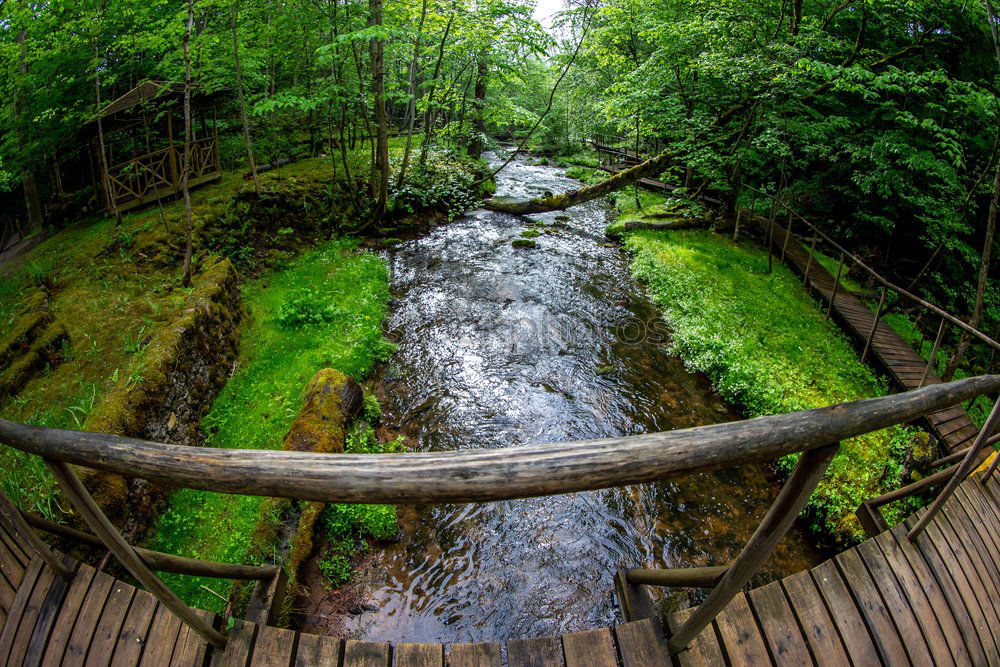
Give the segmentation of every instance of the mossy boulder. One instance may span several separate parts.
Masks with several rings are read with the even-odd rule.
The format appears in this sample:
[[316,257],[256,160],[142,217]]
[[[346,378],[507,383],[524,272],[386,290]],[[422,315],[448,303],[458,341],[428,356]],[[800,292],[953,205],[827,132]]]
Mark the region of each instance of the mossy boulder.
[[[307,386],[303,405],[283,440],[283,450],[334,454],[344,452],[347,429],[362,408],[363,394],[361,387],[355,380],[336,370],[327,368],[318,371]],[[325,506],[323,502],[309,502],[302,504],[285,570],[292,590],[297,586],[300,568],[313,551],[315,524]],[[253,550],[260,554],[266,553],[279,537],[278,522],[282,516],[287,516],[296,505],[288,499],[268,499],[253,534]]]
[[362,389],[355,380],[334,369],[327,368],[319,371],[312,379],[307,387],[303,406],[284,439],[284,450],[329,453],[340,453],[344,451],[346,428],[357,414],[362,406]]
[[537,242],[533,240],[527,239],[514,239],[511,244],[513,248],[520,249],[533,249],[537,247]]

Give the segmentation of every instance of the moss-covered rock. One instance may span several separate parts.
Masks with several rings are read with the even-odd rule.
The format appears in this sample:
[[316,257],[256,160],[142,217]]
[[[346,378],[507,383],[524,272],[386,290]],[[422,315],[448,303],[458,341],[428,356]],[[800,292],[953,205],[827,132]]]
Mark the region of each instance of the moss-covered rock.
[[312,379],[307,387],[303,406],[284,439],[284,450],[291,451],[334,453],[343,453],[347,426],[361,408],[363,392],[359,384],[351,378],[336,370],[328,368],[319,371]]
[[516,239],[511,242],[512,247],[518,249],[533,249],[537,247],[537,242],[533,240],[527,239]]
[[[37,313],[40,319],[29,316],[33,324],[32,332],[47,323],[41,333],[25,341],[27,349],[13,360],[0,376],[0,400],[16,394],[36,373],[47,365],[55,365],[59,359],[58,351],[62,342],[68,338],[67,331],[61,323],[51,321],[51,317],[46,313]],[[8,349],[18,349],[15,344]]]
[[[318,371],[307,386],[304,403],[283,441],[283,450],[288,451],[331,453],[343,453],[348,427],[361,410],[363,399],[362,389],[356,381],[337,370],[327,368]],[[286,573],[292,590],[298,584],[300,567],[313,552],[315,524],[326,504],[319,502],[306,502],[299,516],[286,566]],[[254,550],[262,552],[275,543],[279,533],[276,517],[286,516],[293,507],[293,502],[283,499],[272,499],[264,509],[253,534]]]
[[[91,413],[83,430],[129,436],[177,444],[200,445],[199,421],[228,377],[237,354],[240,323],[244,314],[239,291],[240,276],[228,259],[210,259],[185,299],[184,306],[175,320],[155,333],[130,368],[120,374],[116,384]],[[161,491],[140,480],[124,481],[108,474],[85,470],[81,476],[104,509],[130,533],[143,529],[163,495]]]

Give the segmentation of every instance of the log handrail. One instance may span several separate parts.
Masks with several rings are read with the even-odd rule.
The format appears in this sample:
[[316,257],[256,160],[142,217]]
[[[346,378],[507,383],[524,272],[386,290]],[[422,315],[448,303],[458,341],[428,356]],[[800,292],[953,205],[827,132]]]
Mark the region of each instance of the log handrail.
[[[798,452],[802,453],[792,474],[740,555],[730,565],[687,572],[630,571],[631,584],[678,582],[713,587],[707,599],[668,641],[670,653],[680,652],[721,611],[767,560],[807,501],[836,452],[840,440],[900,423],[1000,389],[1000,375],[984,375],[898,394],[808,411],[632,437],[498,449],[388,455],[325,455],[316,453],[213,449],[155,443],[124,437],[29,426],[0,419],[0,441],[24,452],[41,456],[61,489],[95,534],[76,535],[88,541],[98,540],[164,605],[216,649],[223,649],[229,639],[190,608],[152,572],[156,564],[191,571],[191,561],[138,548],[127,543],[80,482],[70,464],[201,490],[330,502],[375,503],[483,502],[590,490],[646,482],[726,466],[763,461]],[[263,569],[196,561],[193,566],[220,574],[262,575]],[[990,430],[988,425],[972,450],[985,446]],[[23,523],[25,518],[10,506],[6,514]],[[1000,421],[1000,401],[989,422]],[[40,541],[42,557],[54,557]],[[964,471],[973,455],[971,450],[960,468]]]
[[[963,330],[995,350],[1000,350],[1000,343],[962,320],[939,307],[913,294],[904,288],[896,285],[885,278],[818,228],[774,194],[761,191],[743,182],[740,186],[774,201],[791,215],[811,229],[821,238],[863,270],[883,286],[929,311],[934,313]],[[751,211],[751,217],[755,213]]]
[[347,454],[332,456],[301,452],[202,448],[149,442],[132,438],[23,425],[0,419],[0,442],[49,459],[157,482],[215,492],[345,503],[387,503],[483,502],[583,491],[655,481],[680,475],[753,462],[763,462],[911,420],[1000,389],[1000,375],[986,375],[935,385],[907,392],[808,411],[637,436],[520,447],[385,455]]

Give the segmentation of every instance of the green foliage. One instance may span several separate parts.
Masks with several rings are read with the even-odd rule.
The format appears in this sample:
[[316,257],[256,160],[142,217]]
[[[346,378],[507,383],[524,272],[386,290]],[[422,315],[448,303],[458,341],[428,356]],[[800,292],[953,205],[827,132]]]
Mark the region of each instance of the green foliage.
[[276,319],[279,325],[286,328],[297,328],[309,325],[325,324],[334,321],[342,313],[335,303],[331,302],[330,297],[310,288],[301,288],[289,295],[288,300],[280,306]]
[[366,421],[373,424],[378,422],[382,414],[382,409],[378,399],[374,392],[370,391],[365,391],[363,398],[363,413]]
[[[766,254],[755,247],[733,244],[722,236],[700,231],[682,231],[666,233],[636,232],[627,236],[627,247],[633,255],[632,272],[647,284],[672,331],[672,348],[691,369],[706,373],[725,400],[740,407],[747,418],[809,409],[886,394],[887,387],[859,362],[854,348],[833,323],[825,321],[822,312],[790,271],[779,265],[768,275]],[[863,537],[853,513],[861,501],[899,486],[902,460],[913,429],[896,427],[846,440],[809,505],[807,514],[815,530],[826,537],[847,543]],[[892,507],[887,512],[890,523],[904,515],[906,508]],[[788,471],[791,459],[781,465]]]
[[328,582],[331,587],[336,587],[348,581],[351,577],[353,573],[353,568],[350,560],[346,555],[330,550],[319,562],[319,568],[323,575],[327,578]]

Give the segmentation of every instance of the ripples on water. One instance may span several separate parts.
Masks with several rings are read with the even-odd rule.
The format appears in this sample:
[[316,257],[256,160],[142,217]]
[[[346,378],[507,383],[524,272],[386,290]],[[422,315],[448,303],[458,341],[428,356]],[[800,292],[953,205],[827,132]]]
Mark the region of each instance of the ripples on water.
[[[623,251],[606,243],[602,232],[613,214],[606,202],[592,202],[566,211],[569,221],[556,221],[559,212],[532,217],[558,229],[540,237],[537,250],[512,249],[511,242],[531,223],[527,219],[481,210],[398,247],[390,256],[394,305],[388,325],[400,348],[384,372],[385,422],[412,436],[420,450],[514,447],[518,445],[617,436],[736,420],[740,416],[724,406],[703,377],[689,372],[665,351],[662,326],[638,343],[639,328],[655,321],[656,311],[629,275]],[[703,474],[663,483],[526,500],[470,505],[441,505],[403,511],[405,537],[379,554],[376,568],[384,574],[370,592],[371,611],[355,617],[349,630],[364,638],[407,641],[476,641],[556,634],[620,622],[613,600],[613,573],[621,566],[673,567],[728,562],[752,532],[778,490],[770,470],[747,468]],[[529,196],[581,187],[555,167],[531,166],[519,158],[499,176],[498,195]],[[795,530],[757,582],[805,568],[817,557]]]

